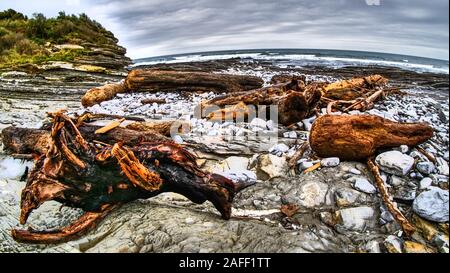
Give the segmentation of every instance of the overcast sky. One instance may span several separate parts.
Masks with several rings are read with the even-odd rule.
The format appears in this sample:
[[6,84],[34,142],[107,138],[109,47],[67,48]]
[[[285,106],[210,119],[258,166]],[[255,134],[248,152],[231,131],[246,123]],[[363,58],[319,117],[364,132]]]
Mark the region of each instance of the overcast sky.
[[71,14],[84,12],[112,31],[128,51],[128,57],[137,58],[182,53],[217,50],[271,48],[311,48],[373,51],[395,53],[443,59],[449,60],[449,1],[444,0],[268,0],[93,0],[0,0],[0,9],[12,8],[29,15],[35,12],[41,12],[48,16],[55,16],[61,9]]

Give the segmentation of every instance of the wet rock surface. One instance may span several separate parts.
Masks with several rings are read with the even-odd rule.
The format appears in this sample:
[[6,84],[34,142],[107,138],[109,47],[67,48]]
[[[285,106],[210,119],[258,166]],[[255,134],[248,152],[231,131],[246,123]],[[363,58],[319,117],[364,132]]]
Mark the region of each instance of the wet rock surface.
[[[193,145],[200,166],[206,170],[213,170],[235,180],[254,180],[258,183],[236,195],[231,221],[223,221],[210,203],[196,205],[180,195],[168,193],[148,200],[140,200],[124,205],[107,216],[98,227],[79,240],[57,245],[28,245],[15,242],[10,235],[10,229],[20,226],[18,222],[20,193],[25,183],[19,181],[26,167],[21,162],[2,155],[0,162],[0,252],[296,252],[448,252],[448,78],[438,74],[421,74],[394,68],[367,67],[331,69],[327,68],[283,68],[267,62],[232,59],[199,63],[159,64],[151,68],[193,71],[211,71],[261,76],[268,85],[273,75],[286,73],[290,75],[304,74],[310,79],[325,79],[330,81],[357,75],[378,73],[392,79],[394,84],[401,85],[407,96],[392,96],[377,104],[371,113],[399,121],[427,121],[437,130],[434,138],[420,147],[437,159],[435,164],[414,147],[395,147],[385,152],[384,160],[377,160],[388,188],[400,210],[415,224],[419,231],[411,238],[406,237],[383,204],[373,182],[373,177],[363,163],[341,161],[337,158],[313,159],[307,152],[292,169],[287,165],[290,158],[308,138],[308,131],[313,120],[305,120],[295,129],[280,126],[270,121],[258,120],[240,123],[214,123],[192,116],[195,106],[203,99],[210,99],[217,95],[213,93],[183,95],[176,92],[149,94],[122,94],[114,99],[88,108],[90,112],[141,117],[148,120],[163,119],[183,119],[191,122],[192,133],[173,136],[180,143]],[[87,89],[109,82],[119,82],[124,76],[79,71],[53,70],[40,75],[17,73],[3,74],[0,79],[0,130],[10,125],[38,128],[44,123],[46,112],[64,108],[71,113],[83,113],[79,99]],[[64,207],[55,202],[48,202],[31,215],[29,225],[37,229],[55,228],[68,224],[82,214],[80,210]],[[299,210],[289,218],[279,211],[282,205],[295,205]],[[164,98],[167,104],[142,104],[141,99]],[[309,173],[302,172],[320,161],[323,166]]]

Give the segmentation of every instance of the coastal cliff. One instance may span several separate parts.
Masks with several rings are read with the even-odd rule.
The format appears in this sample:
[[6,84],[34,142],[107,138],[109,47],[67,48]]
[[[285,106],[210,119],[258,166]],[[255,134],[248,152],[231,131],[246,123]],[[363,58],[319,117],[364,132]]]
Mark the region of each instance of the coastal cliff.
[[118,40],[111,32],[107,30],[99,23],[89,18],[86,14],[74,15],[66,15],[63,11],[55,18],[47,18],[41,14],[35,14],[30,18],[16,11],[10,9],[0,13],[0,70],[15,70],[27,72],[36,72],[46,70],[62,69],[91,72],[100,72],[110,74],[116,74],[132,63],[130,58],[126,57],[126,49],[118,44]]

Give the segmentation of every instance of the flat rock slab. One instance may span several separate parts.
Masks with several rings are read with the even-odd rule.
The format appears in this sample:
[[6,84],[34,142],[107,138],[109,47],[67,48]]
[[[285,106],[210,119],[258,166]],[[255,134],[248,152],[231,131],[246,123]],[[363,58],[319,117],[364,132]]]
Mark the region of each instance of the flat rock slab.
[[436,222],[449,222],[449,192],[436,187],[430,187],[430,190],[423,192],[414,200],[412,209],[420,216],[428,220]]

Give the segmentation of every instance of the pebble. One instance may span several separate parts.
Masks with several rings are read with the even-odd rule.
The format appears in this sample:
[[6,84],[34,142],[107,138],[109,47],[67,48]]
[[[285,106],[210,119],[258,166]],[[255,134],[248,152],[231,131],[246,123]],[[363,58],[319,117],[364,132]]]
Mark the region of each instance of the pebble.
[[389,211],[385,206],[383,203],[380,207],[380,212],[381,210],[380,217],[380,221],[382,225],[388,223],[393,222],[395,220],[391,213]]
[[392,235],[390,235],[385,239],[384,244],[384,245],[389,253],[402,253],[402,242],[399,237]]
[[435,165],[431,162],[420,162],[416,164],[416,167],[418,171],[425,175],[428,175],[434,172],[436,168],[435,169]]
[[317,182],[308,182],[300,186],[299,190],[299,194],[298,196],[300,200],[299,203],[301,206],[309,208],[321,206],[325,201],[325,198],[328,191],[328,185],[324,183],[315,181]]
[[402,186],[400,185],[405,185],[407,184],[407,180],[403,178],[402,178],[394,175],[392,176],[391,176],[389,180],[389,184],[395,187]]
[[278,144],[277,144],[273,146],[269,149],[269,152],[273,154],[284,153],[286,153],[289,149],[289,148],[286,144],[282,143]]
[[217,136],[219,135],[219,131],[215,129],[211,129],[213,130],[209,130],[207,134],[207,136]]
[[406,145],[402,145],[399,147],[401,152],[404,154],[405,154],[409,151],[409,147]]
[[292,139],[296,139],[297,137],[297,133],[294,131],[290,131],[289,133],[288,131],[288,136],[287,137]]
[[274,131],[275,126],[274,128],[274,124],[273,120],[268,120],[266,123],[266,125],[267,129],[272,131],[273,129]]
[[432,184],[432,179],[428,177],[426,177],[422,179],[419,184],[420,184],[419,189],[424,190],[429,188]]
[[321,160],[321,166],[326,167],[335,167],[339,165],[340,163],[340,159],[337,157],[332,157],[328,158],[325,158]]
[[423,192],[414,200],[412,208],[415,213],[424,218],[431,221],[441,223],[449,221],[449,192],[436,187],[430,187],[430,190]]
[[348,208],[337,211],[337,219],[340,219],[339,227],[351,231],[358,231],[360,232],[365,230],[368,228],[372,228],[376,226],[376,216],[375,218],[376,212],[372,207],[362,206],[363,207]]
[[374,240],[373,241],[369,241],[365,246],[365,248],[368,253],[381,253],[380,243]]
[[314,164],[314,163],[307,161],[303,161],[305,162],[301,162],[298,167],[299,171],[303,171],[313,166]]
[[176,134],[173,138],[174,142],[178,144],[182,144],[184,142],[181,136],[177,135]]
[[401,176],[405,176],[412,168],[414,164],[414,158],[413,158],[398,151],[388,151],[390,152],[385,152],[381,154],[376,157],[376,162],[380,167],[384,171],[388,173]]
[[449,166],[447,162],[443,158],[439,157],[437,159],[437,168],[440,174],[442,175],[449,176]]
[[250,126],[253,127],[257,127],[262,129],[266,129],[267,127],[267,122],[264,120],[259,118],[255,118],[250,122]]
[[367,179],[363,178],[356,178],[354,183],[353,186],[356,189],[362,192],[364,192],[370,194],[376,193],[376,189]]
[[355,168],[351,168],[350,170],[349,168],[349,172],[356,175],[360,175],[361,173],[361,171],[360,171]]
[[439,252],[444,253],[449,253],[449,240],[448,236],[446,236],[441,234],[436,236],[435,236],[433,241],[436,246],[438,247],[439,251]]

